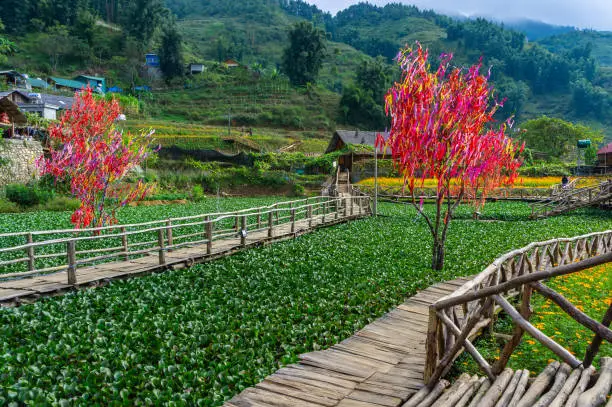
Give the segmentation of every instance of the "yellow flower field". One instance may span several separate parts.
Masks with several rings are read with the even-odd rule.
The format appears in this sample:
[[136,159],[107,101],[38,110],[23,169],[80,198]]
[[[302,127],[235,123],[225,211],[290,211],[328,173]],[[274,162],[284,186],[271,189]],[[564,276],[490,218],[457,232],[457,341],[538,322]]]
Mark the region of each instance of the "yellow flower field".
[[[561,183],[561,177],[520,177],[514,187],[517,188],[548,188]],[[379,187],[388,187],[399,188],[403,187],[404,183],[402,178],[397,178],[379,177],[378,181]],[[581,177],[579,185],[582,186],[587,186],[596,184],[604,178],[596,177]],[[435,188],[437,185],[437,179],[426,179],[425,181],[424,188]],[[358,185],[370,186],[374,186],[374,178],[368,178],[359,182]],[[420,187],[420,184],[416,185]]]

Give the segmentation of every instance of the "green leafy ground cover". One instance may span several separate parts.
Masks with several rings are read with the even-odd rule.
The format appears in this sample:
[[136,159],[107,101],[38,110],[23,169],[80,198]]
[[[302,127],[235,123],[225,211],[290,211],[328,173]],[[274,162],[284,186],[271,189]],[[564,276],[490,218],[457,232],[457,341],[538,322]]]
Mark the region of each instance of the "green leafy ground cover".
[[[419,290],[433,283],[479,272],[498,255],[536,240],[575,235],[612,228],[612,220],[606,212],[590,210],[537,222],[528,220],[529,206],[518,203],[495,203],[487,206],[483,214],[484,221],[472,221],[470,208],[461,208],[449,234],[447,266],[442,273],[432,273],[429,267],[431,247],[429,233],[425,225],[408,206],[384,204],[380,206],[383,216],[321,230],[294,240],[248,251],[222,260],[188,269],[114,283],[105,288],[88,290],[14,309],[0,309],[0,405],[11,401],[35,404],[72,403],[78,405],[218,405],[243,389],[254,384],[283,365],[295,361],[298,354],[327,347],[342,340]],[[45,214],[26,214],[0,218],[3,230],[22,230],[36,226],[56,227],[65,221],[47,219]],[[173,211],[194,211],[196,207],[129,208],[119,216],[123,220],[146,220]],[[255,200],[237,200],[230,205],[247,206]]]

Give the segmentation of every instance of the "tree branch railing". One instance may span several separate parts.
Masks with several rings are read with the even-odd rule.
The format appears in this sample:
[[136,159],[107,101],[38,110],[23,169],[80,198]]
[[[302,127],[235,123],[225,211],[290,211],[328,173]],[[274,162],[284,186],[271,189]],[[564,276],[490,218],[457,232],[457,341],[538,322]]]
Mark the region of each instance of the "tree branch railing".
[[[612,319],[612,305],[601,324],[583,313],[560,294],[541,283],[548,279],[581,271],[612,261],[612,230],[578,237],[558,239],[534,243],[501,256],[474,278],[451,294],[433,303],[429,309],[429,321],[426,346],[425,381],[432,386],[451,369],[453,362],[463,350],[467,350],[490,379],[501,373],[526,332],[572,367],[590,366],[603,340],[612,342],[612,331],[608,328]],[[532,313],[531,300],[534,291],[551,300],[571,317],[594,333],[594,338],[586,353],[585,360],[581,361],[529,322]],[[511,319],[514,325],[513,333],[503,349],[497,362],[491,366],[478,351],[471,342],[485,328],[493,328],[496,310],[503,310]],[[508,299],[519,297],[518,311]]]
[[[487,196],[487,200],[539,200],[550,199],[553,193],[551,188],[507,187],[503,187],[497,189]],[[413,196],[404,194],[401,187],[393,186],[383,186],[379,185],[379,197],[384,200],[394,201],[411,200]],[[425,188],[416,188],[415,194],[417,199],[434,200],[437,198],[436,189],[424,187]],[[374,187],[367,185],[358,185],[358,188],[366,194],[373,195]],[[453,196],[452,199],[457,198]]]
[[560,193],[551,198],[536,203],[532,205],[532,212],[531,217],[536,218],[549,216],[573,209],[590,206],[612,199],[612,181],[604,181],[598,185],[589,187],[572,189],[567,190]]
[[195,247],[202,250],[202,258],[214,254],[215,250],[245,247],[251,243],[293,233],[320,225],[330,224],[342,219],[352,219],[371,214],[369,196],[361,195],[344,198],[320,197],[277,203],[273,205],[230,212],[213,213],[132,224],[116,225],[98,228],[55,230],[0,234],[0,281],[21,279],[67,271],[69,284],[76,284],[78,269],[84,266],[120,261],[126,261],[146,257],[150,260],[155,256],[159,266],[166,266],[170,263],[187,260],[177,258],[175,251]]

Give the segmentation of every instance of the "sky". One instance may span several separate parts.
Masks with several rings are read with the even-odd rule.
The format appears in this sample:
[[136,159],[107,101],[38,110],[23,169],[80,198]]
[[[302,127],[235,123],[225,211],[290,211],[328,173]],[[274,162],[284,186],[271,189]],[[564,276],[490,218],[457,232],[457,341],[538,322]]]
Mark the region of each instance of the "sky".
[[[524,18],[542,21],[552,24],[577,26],[575,27],[602,30],[612,30],[612,0],[393,0],[415,5],[420,8],[430,9],[449,14],[460,14],[468,16],[481,15],[499,19],[511,19]],[[322,9],[334,13],[358,2],[357,0],[306,0]],[[391,2],[387,0],[370,0],[372,4],[382,5]]]

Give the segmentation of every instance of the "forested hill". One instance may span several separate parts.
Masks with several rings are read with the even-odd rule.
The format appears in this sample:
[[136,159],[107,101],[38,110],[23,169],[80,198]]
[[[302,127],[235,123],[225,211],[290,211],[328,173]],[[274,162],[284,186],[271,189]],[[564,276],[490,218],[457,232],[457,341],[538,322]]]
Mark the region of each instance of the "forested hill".
[[[376,88],[360,92],[356,72],[362,62],[381,55],[389,65],[400,47],[420,41],[435,54],[452,51],[460,64],[474,63],[483,55],[485,65],[493,67],[493,79],[502,96],[509,98],[502,115],[515,114],[520,120],[545,114],[606,128],[611,126],[612,89],[612,33],[574,30],[569,27],[554,27],[526,21],[504,25],[481,19],[460,20],[411,6],[392,4],[380,7],[365,3],[354,5],[333,16],[301,0],[57,0],[51,3],[34,0],[1,0],[0,16],[5,26],[5,32],[16,45],[17,50],[4,66],[44,74],[84,72],[102,72],[115,83],[128,87],[143,81],[136,74],[144,53],[163,49],[162,45],[176,43],[179,33],[183,39],[182,56],[184,62],[222,61],[231,58],[258,70],[279,70],[283,51],[287,44],[287,29],[296,22],[307,19],[328,33],[327,56],[319,84],[332,92],[345,93],[351,87],[356,100],[363,100],[369,94],[381,94]],[[373,121],[349,124],[374,127],[379,117]],[[388,86],[389,81],[381,81],[379,86]],[[379,106],[383,100],[372,100]]]

